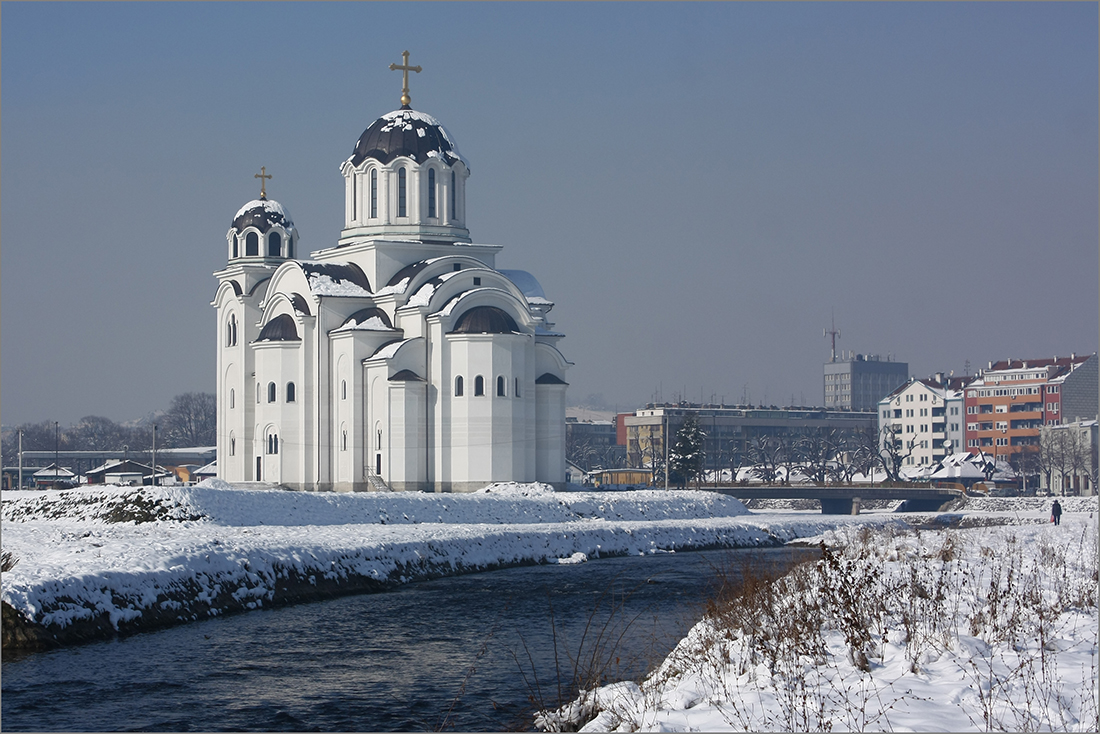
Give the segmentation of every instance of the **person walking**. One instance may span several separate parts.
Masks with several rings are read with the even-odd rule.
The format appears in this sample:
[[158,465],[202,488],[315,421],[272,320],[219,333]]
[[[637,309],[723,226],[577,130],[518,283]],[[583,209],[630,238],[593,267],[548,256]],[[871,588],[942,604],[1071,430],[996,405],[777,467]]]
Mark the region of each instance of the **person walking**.
[[1062,507],[1057,499],[1055,500],[1052,506],[1052,522],[1056,525],[1060,525],[1060,520],[1062,513]]

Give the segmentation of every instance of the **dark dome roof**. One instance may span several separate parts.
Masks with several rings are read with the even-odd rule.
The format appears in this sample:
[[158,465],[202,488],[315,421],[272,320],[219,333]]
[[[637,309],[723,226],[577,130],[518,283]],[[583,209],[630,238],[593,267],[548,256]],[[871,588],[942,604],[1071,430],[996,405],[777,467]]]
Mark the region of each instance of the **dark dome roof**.
[[385,165],[398,156],[406,156],[422,164],[430,157],[442,158],[449,166],[460,160],[465,162],[448,133],[438,121],[429,115],[405,107],[378,118],[361,135],[349,160],[356,167],[369,157]]
[[294,226],[289,214],[282,205],[275,201],[262,198],[249,202],[238,211],[232,223],[232,229],[240,232],[250,226],[256,227],[261,233],[266,233],[274,225],[281,225],[286,232],[292,230]]
[[462,314],[457,321],[451,333],[507,333],[520,332],[513,318],[506,312],[498,308],[490,306],[479,306],[471,309]]
[[287,314],[282,314],[269,321],[262,329],[257,339],[258,342],[267,341],[300,341],[293,318]]

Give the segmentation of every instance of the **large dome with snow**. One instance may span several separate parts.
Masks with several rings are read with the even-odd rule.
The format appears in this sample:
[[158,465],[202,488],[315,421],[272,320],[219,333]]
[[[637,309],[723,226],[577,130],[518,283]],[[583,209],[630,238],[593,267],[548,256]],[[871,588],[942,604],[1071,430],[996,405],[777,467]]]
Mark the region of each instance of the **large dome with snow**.
[[357,167],[368,158],[376,160],[385,165],[398,156],[406,156],[421,164],[430,158],[437,157],[451,165],[458,161],[465,162],[449,134],[436,119],[427,114],[404,107],[378,118],[365,130],[358,140],[349,163]]
[[249,201],[236,213],[232,225],[232,229],[240,232],[251,226],[256,228],[262,234],[267,232],[274,225],[278,225],[288,232],[294,228],[290,215],[282,205],[275,201],[263,198]]

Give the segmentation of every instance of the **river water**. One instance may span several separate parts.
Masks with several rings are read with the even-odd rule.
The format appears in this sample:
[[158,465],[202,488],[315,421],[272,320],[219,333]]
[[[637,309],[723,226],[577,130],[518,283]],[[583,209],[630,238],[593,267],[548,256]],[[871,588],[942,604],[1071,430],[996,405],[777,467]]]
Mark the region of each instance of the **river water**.
[[356,596],[213,619],[166,630],[11,659],[6,655],[2,665],[2,726],[5,731],[204,731],[249,730],[314,731],[501,730],[530,728],[532,703],[554,704],[576,668],[602,671],[610,681],[640,676],[667,653],[699,617],[718,568],[737,570],[747,563],[782,567],[813,551],[783,548],[664,554],[594,560],[584,564],[523,567],[410,584],[391,592]]

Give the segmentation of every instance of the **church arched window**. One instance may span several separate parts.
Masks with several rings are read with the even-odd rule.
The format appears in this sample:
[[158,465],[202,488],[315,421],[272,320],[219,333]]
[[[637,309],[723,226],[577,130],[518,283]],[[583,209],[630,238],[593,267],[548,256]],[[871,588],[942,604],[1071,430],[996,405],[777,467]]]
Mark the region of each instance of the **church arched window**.
[[341,424],[341,434],[340,451],[347,451],[347,435],[346,424]]
[[296,397],[295,392],[296,394],[295,384],[292,382],[288,382],[286,386],[286,402],[291,403],[295,402]]
[[358,217],[358,175],[353,173],[352,180],[352,221],[356,220]]
[[293,259],[294,255],[293,242],[294,242],[293,237],[294,236],[288,235],[287,242],[287,258]]
[[232,258],[237,258],[239,255],[239,237],[236,235],[234,235],[232,245]]
[[520,390],[520,381],[517,376],[514,381],[514,397],[521,397]]
[[272,403],[276,402],[277,398],[277,388],[275,382],[270,382],[268,385],[268,402]]
[[235,455],[235,434],[232,432],[230,432],[229,439],[229,455],[231,456]]
[[498,376],[497,380],[496,395],[502,397],[506,396],[506,390],[505,388],[506,384],[504,376]]
[[237,342],[237,324],[235,314],[231,314],[226,325],[226,346],[236,346]]
[[407,213],[406,178],[407,178],[406,169],[403,167],[398,170],[398,217],[406,217]]
[[436,178],[434,169],[428,169],[428,217],[432,218],[436,217]]
[[484,379],[481,375],[475,376],[474,389],[474,396],[484,396],[485,393],[484,388]]
[[257,233],[253,232],[249,232],[246,237],[245,256],[257,256],[259,253],[259,239]]
[[257,383],[256,388],[256,403],[258,404],[262,402],[261,399],[261,387],[259,383]]
[[370,173],[370,205],[369,214],[370,218],[377,218],[378,186],[378,173],[377,169],[372,169]]
[[281,254],[281,235],[277,232],[270,232],[267,237],[268,245],[268,257],[279,257]]
[[341,400],[346,400],[347,396],[347,385],[345,380],[341,380]]
[[229,409],[235,409],[235,391],[232,387],[229,392]]
[[457,397],[463,396],[464,390],[463,377],[458,375],[455,379],[455,384],[454,395]]
[[279,439],[277,434],[273,431],[268,431],[267,440],[266,453],[274,455],[279,453]]
[[449,196],[450,202],[450,209],[449,216],[452,221],[456,219],[456,187],[455,189],[456,181],[456,176],[454,170],[451,173],[451,180]]

